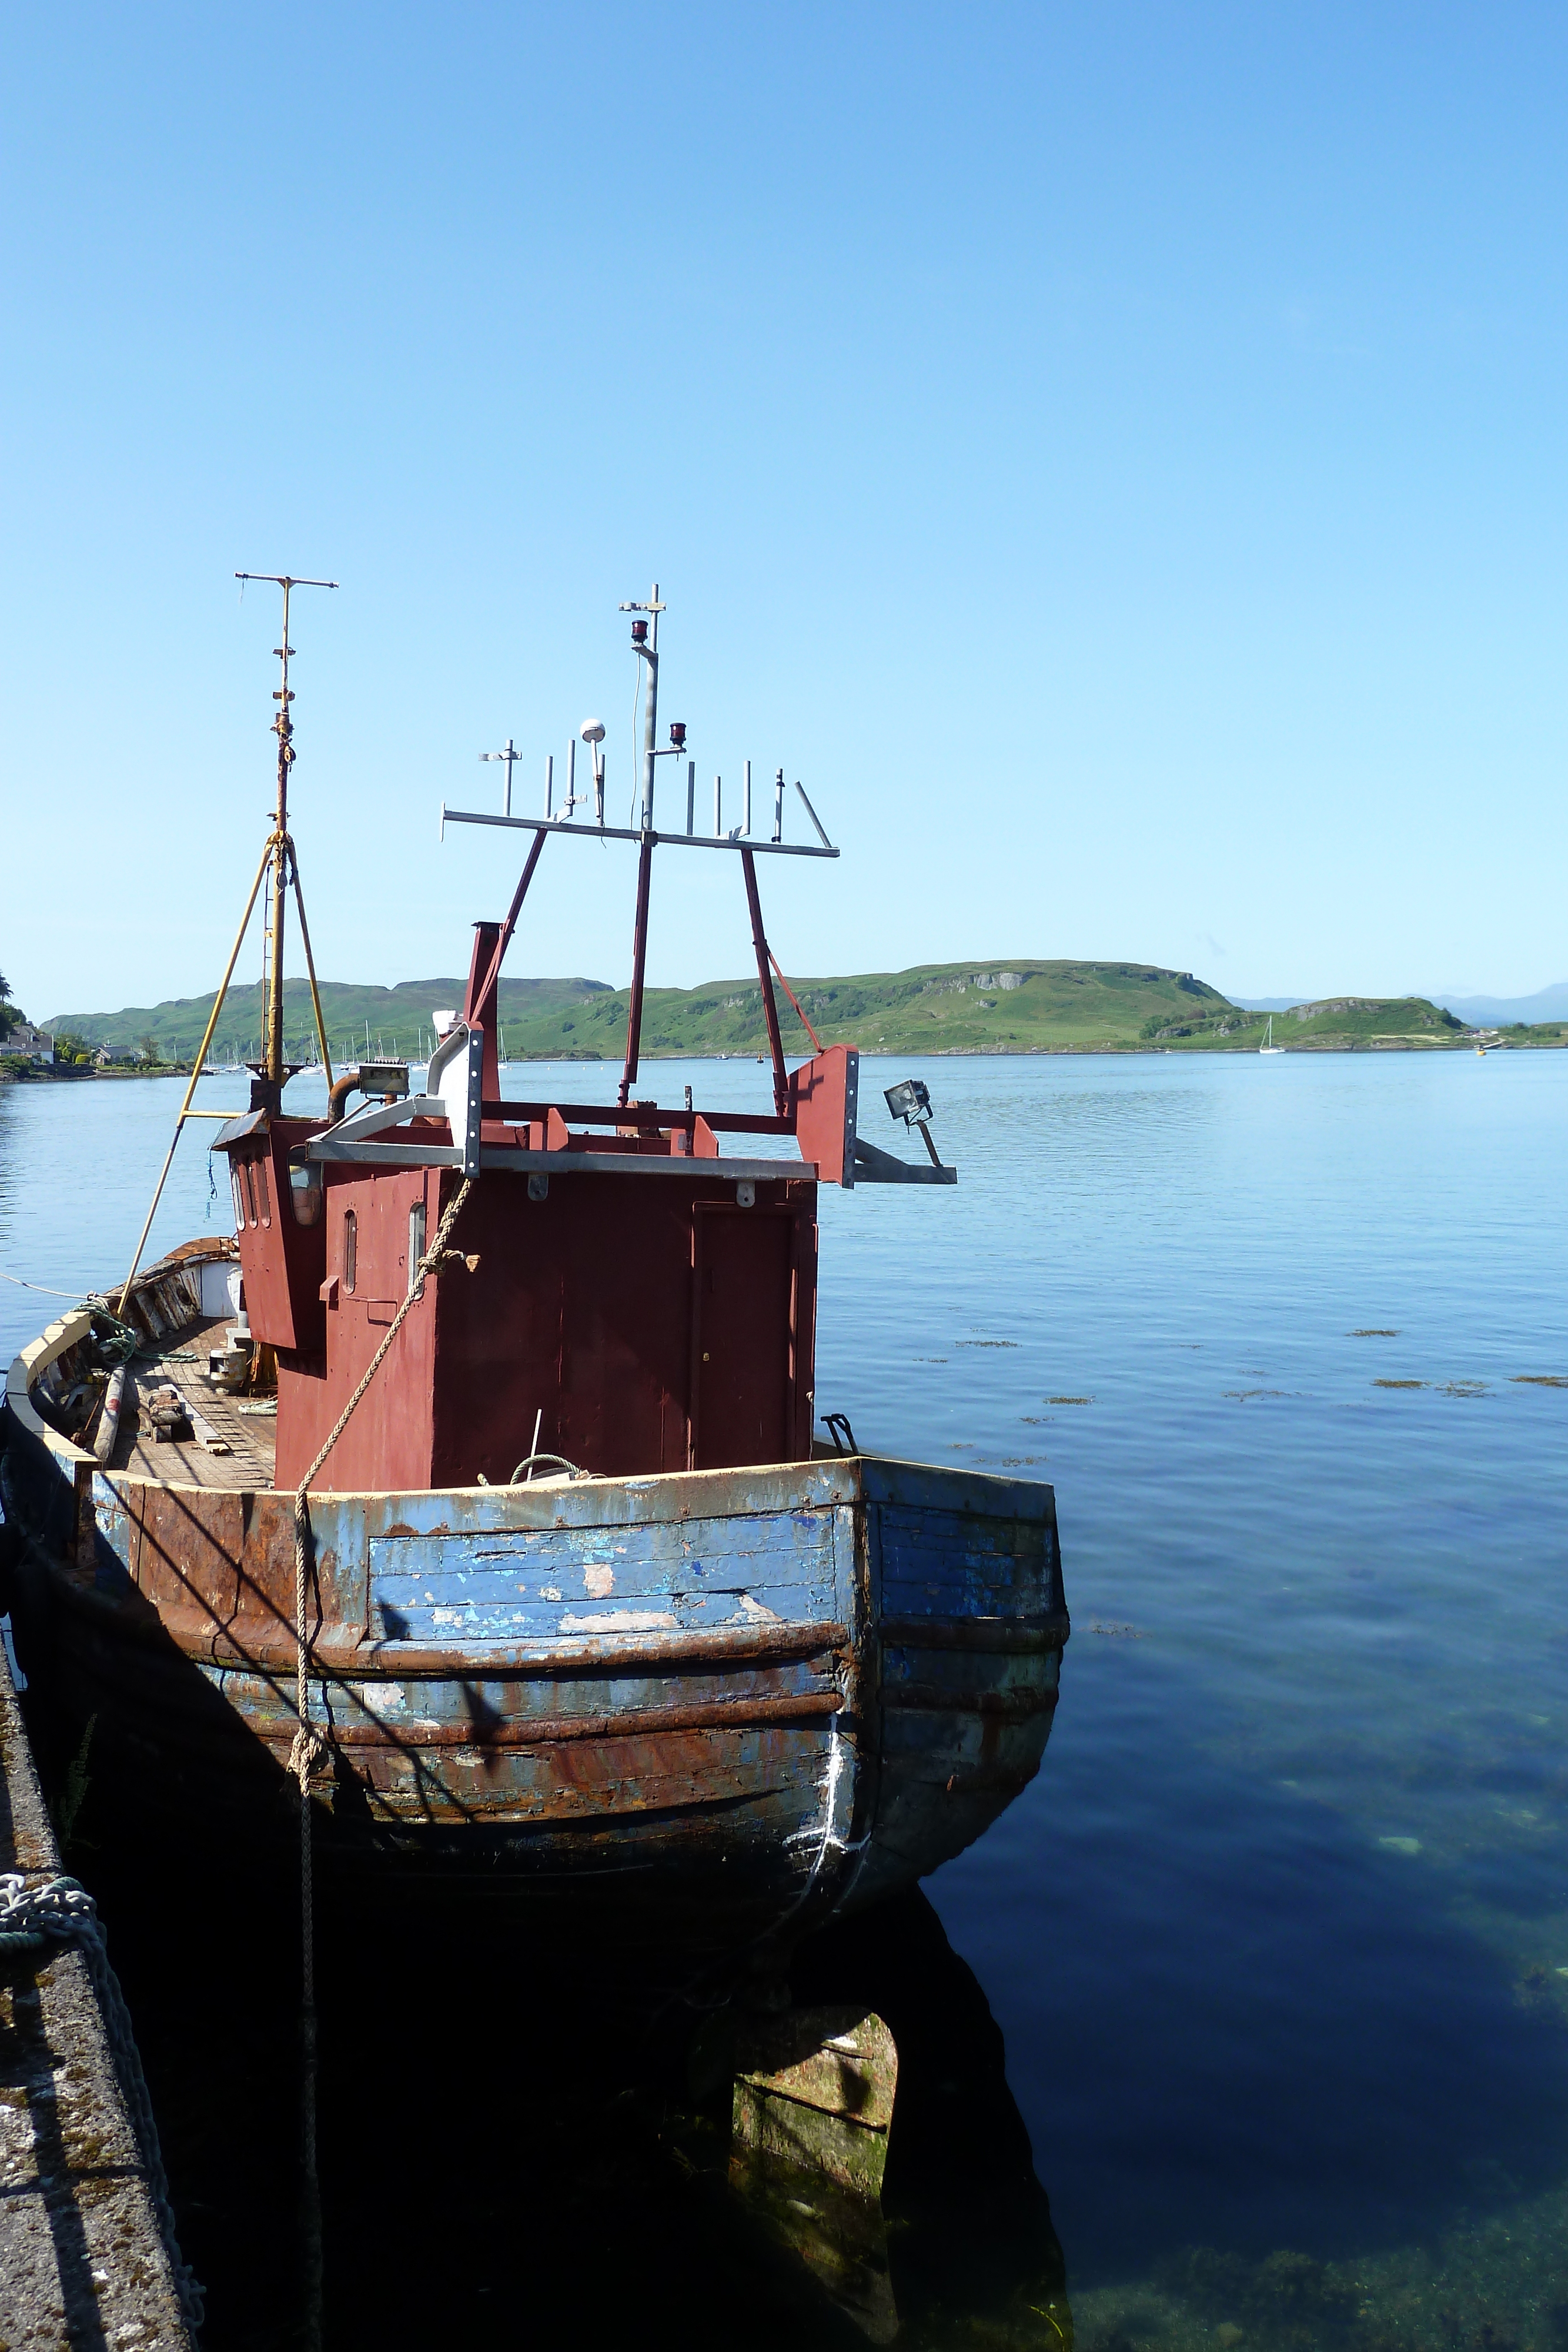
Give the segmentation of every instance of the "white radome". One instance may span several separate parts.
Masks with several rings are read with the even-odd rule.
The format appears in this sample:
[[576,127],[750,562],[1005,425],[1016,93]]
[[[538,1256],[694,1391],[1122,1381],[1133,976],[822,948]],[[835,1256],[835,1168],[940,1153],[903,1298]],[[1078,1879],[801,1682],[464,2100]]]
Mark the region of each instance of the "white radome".
[[580,731],[581,740],[591,744],[600,744],[605,738],[606,730],[603,723],[596,719],[589,719],[583,722]]

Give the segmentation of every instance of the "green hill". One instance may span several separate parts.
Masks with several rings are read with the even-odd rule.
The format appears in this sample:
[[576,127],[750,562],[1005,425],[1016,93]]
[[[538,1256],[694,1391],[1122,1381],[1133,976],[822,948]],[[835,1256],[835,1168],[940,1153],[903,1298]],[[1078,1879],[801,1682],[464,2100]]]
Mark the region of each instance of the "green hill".
[[[1239,1007],[1196,976],[1134,961],[1015,961],[919,966],[903,971],[793,981],[802,1008],[824,1044],[852,1041],[869,1052],[934,1054],[1006,1052],[1257,1050],[1267,1016]],[[619,1060],[625,1034],[628,992],[591,980],[504,980],[500,1015],[509,1058]],[[1293,1050],[1366,1050],[1452,1045],[1462,1038],[1461,1024],[1425,999],[1342,998],[1319,1001],[1274,1016],[1274,1041]],[[648,1056],[702,1056],[764,1053],[768,1043],[756,978],[716,982],[692,990],[650,989],[645,998],[642,1045]],[[449,976],[379,989],[324,982],[322,996],[335,1060],[372,1050],[416,1056],[430,1035],[434,1010],[462,1003],[464,982]],[[166,1059],[188,1059],[197,1046],[214,999],[210,995],[109,1013],[66,1014],[47,1026],[123,1053],[151,1035]],[[254,1055],[260,1028],[259,989],[255,983],[232,991],[214,1046],[215,1059]],[[287,1033],[298,1058],[308,1058],[312,1031],[308,987],[301,979],[286,982]],[[810,1050],[796,1013],[779,999],[787,1051]]]
[[[1043,961],[1017,959],[988,964],[936,964],[890,973],[793,980],[800,1004],[823,1043],[852,1042],[869,1051],[982,1053],[1131,1045],[1150,1018],[1181,1024],[1232,1010],[1218,992],[1192,975],[1132,962]],[[650,990],[645,999],[643,1036],[646,1053],[696,1055],[767,1050],[758,983],[754,979],[710,983],[692,991]],[[560,1044],[547,1045],[544,1022],[520,1024],[513,1051],[616,1053],[626,1018],[626,992],[617,991],[569,1015],[570,1035],[561,1035],[567,1023],[549,1024]],[[782,995],[780,1012],[789,1050],[810,1050],[800,1023]]]
[[[321,994],[331,1054],[364,1053],[368,1025],[371,1049],[396,1055],[420,1052],[421,1032],[428,1041],[434,1009],[460,1007],[466,981],[446,977],[403,982],[391,988],[323,982]],[[204,995],[109,1013],[63,1013],[44,1024],[53,1034],[66,1033],[117,1052],[133,1052],[150,1035],[166,1060],[188,1060],[198,1048],[214,1002],[215,991]],[[501,982],[500,1019],[509,1033],[515,1022],[557,1019],[598,995],[610,995],[607,984],[589,980],[517,979]],[[253,982],[230,988],[213,1048],[214,1059],[255,1057],[262,1017],[260,983]],[[284,983],[285,1026],[293,1059],[313,1058],[314,1023],[308,982],[293,977]]]
[[[1345,997],[1310,1003],[1273,1014],[1273,1044],[1292,1050],[1347,1050],[1453,1045],[1463,1035],[1463,1025],[1455,1015],[1419,997],[1383,1000]],[[1152,1019],[1142,1032],[1144,1042],[1164,1045],[1256,1050],[1266,1033],[1269,1015],[1229,1009],[1187,1026],[1171,1026]]]

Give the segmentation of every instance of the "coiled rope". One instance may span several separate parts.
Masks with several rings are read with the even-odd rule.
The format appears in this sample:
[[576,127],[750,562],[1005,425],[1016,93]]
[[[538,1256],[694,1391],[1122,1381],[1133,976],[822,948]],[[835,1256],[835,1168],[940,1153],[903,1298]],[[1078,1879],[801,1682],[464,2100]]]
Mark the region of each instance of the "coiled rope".
[[310,1725],[308,1707],[309,1637],[307,1619],[309,1554],[308,1488],[349,1424],[394,1342],[408,1314],[422,1298],[426,1277],[460,1255],[447,1247],[453,1229],[472,1188],[473,1179],[465,1177],[444,1212],[431,1245],[417,1263],[407,1292],[366,1370],[294,1493],[295,1562],[296,1700],[297,1727],[287,1765],[299,1791],[302,1968],[301,2025],[303,2067],[302,2128],[307,2341],[308,2352],[318,2352],[322,2341],[322,2244],[317,2144],[317,2017],[314,1978],[313,1876],[310,1785],[312,1774],[328,1755],[325,1742]]
[[168,2258],[181,2310],[193,2332],[200,2328],[205,2316],[204,2290],[181,2252],[154,2116],[125,1998],[109,1958],[104,1932],[93,1898],[76,1879],[63,1874],[30,1890],[22,1873],[0,1874],[0,1960],[38,1961],[52,1945],[72,1945],[82,1953],[104,2022],[112,2059],[146,2175],[149,2194]]

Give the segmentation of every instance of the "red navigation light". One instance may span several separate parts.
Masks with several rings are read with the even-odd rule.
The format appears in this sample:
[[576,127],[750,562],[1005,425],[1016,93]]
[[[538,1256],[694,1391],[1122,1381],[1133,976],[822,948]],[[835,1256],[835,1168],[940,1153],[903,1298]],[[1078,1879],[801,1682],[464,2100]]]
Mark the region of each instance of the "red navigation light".
[[672,722],[670,728],[670,736],[673,746],[678,751],[685,747],[687,728],[684,722]]
[[648,635],[648,623],[643,619],[634,619],[632,624],[632,638],[634,645],[642,645],[646,643]]

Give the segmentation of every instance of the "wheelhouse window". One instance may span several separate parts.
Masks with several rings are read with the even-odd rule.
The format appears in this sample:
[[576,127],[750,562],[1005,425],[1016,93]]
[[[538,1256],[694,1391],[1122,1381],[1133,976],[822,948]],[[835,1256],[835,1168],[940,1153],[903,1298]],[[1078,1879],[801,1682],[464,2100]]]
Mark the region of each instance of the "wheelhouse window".
[[423,1197],[411,1206],[409,1217],[407,1288],[411,1293],[414,1286],[417,1267],[424,1254],[426,1228],[426,1204]]
[[345,1290],[350,1293],[355,1291],[357,1274],[357,1213],[351,1209],[344,1213],[342,1279]]

